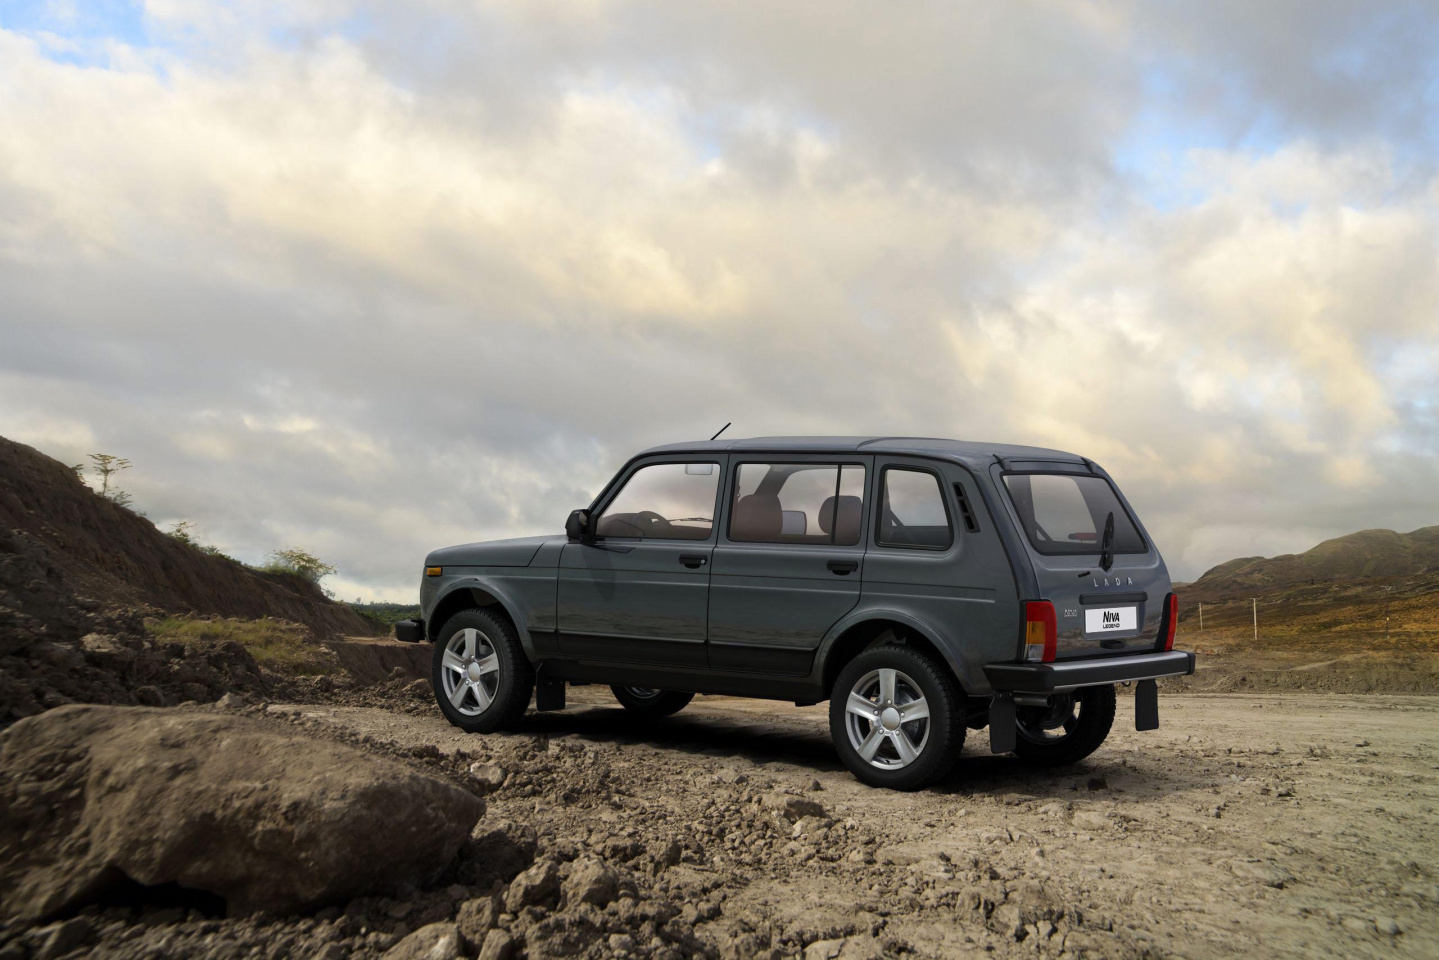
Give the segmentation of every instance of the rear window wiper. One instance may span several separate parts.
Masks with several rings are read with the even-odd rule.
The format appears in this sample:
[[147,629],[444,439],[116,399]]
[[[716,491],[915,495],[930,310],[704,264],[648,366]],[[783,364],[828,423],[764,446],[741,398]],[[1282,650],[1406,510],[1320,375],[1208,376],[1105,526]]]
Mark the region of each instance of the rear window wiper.
[[1114,559],[1113,551],[1114,529],[1114,513],[1110,511],[1105,522],[1100,553],[1100,567],[1107,572],[1112,567]]

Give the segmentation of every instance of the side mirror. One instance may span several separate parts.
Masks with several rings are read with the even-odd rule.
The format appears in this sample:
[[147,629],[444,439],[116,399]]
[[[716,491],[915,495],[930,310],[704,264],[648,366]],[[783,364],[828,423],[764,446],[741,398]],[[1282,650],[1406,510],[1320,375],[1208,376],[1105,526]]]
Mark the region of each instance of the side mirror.
[[590,527],[590,519],[587,509],[576,509],[570,513],[565,524],[565,528],[568,538],[573,541],[588,541],[593,539]]

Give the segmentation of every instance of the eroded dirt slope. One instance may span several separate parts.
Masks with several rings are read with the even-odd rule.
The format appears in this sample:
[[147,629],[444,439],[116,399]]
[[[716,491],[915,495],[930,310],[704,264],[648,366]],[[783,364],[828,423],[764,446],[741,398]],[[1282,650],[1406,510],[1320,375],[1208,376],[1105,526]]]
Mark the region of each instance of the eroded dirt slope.
[[[297,577],[259,573],[223,557],[208,555],[161,533],[150,521],[105,499],[88,489],[69,467],[29,447],[0,437],[0,529],[14,532],[0,548],[0,561],[9,552],[41,561],[51,580],[62,579],[67,590],[106,607],[148,606],[171,613],[190,612],[249,618],[274,617],[304,624],[321,637],[374,633],[371,624],[347,608],[326,599],[317,586]],[[18,589],[12,597],[0,596],[0,604],[23,605],[25,593]]]

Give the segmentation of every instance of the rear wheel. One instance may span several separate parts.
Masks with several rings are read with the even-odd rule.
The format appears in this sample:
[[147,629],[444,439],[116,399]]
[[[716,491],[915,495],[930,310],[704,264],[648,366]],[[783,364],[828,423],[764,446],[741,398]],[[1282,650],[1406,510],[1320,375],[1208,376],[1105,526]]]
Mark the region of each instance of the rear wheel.
[[1112,684],[1085,688],[1069,693],[1052,695],[1050,707],[1018,707],[1016,711],[1017,735],[1015,753],[1026,761],[1039,766],[1058,766],[1078,762],[1091,754],[1103,743],[1111,729],[1116,709],[1115,689]]
[[617,700],[629,711],[649,717],[660,717],[672,715],[685,707],[694,697],[693,693],[660,690],[653,688],[625,685],[612,685],[611,689]]
[[504,617],[483,609],[472,609],[459,612],[445,623],[436,639],[432,664],[432,683],[440,710],[452,724],[469,732],[489,732],[513,727],[520,719],[529,703],[533,689],[534,674],[513,625]]
[[959,707],[961,695],[947,668],[925,654],[904,645],[881,645],[857,655],[840,673],[830,694],[830,735],[843,762],[859,780],[871,785],[911,791],[928,785],[952,770],[964,743],[965,727]]

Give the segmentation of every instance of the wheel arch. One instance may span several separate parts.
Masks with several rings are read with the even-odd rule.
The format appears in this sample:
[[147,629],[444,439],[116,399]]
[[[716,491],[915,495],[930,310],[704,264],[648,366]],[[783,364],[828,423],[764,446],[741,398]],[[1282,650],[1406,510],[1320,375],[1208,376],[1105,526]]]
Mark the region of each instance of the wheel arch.
[[444,624],[457,613],[467,609],[497,609],[508,619],[520,638],[523,649],[531,661],[535,661],[535,653],[529,633],[525,627],[523,618],[517,615],[518,606],[502,585],[486,578],[467,578],[450,585],[438,598],[426,624],[426,636],[433,644]]
[[822,645],[815,678],[828,696],[836,678],[845,665],[862,651],[892,635],[899,642],[924,651],[946,666],[962,691],[968,693],[971,688],[968,674],[961,663],[948,652],[937,631],[912,616],[896,610],[867,610],[863,614],[849,618],[837,625]]

